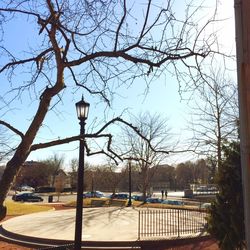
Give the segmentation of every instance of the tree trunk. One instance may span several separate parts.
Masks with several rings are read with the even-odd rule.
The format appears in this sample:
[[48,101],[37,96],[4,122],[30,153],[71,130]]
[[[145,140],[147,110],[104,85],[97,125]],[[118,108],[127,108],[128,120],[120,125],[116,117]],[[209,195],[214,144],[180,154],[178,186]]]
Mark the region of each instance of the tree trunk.
[[[60,92],[64,85],[64,81],[58,82],[54,87],[46,89],[42,95],[40,103],[35,116],[28,129],[26,133],[22,138],[22,140],[17,149],[14,155],[11,159],[7,164],[0,183],[0,211],[1,219],[5,217],[6,213],[6,209],[3,205],[5,199],[11,186],[11,184],[19,171],[21,167],[26,160],[30,153],[30,149],[36,135],[39,129],[42,124],[50,106],[50,102],[53,96]],[[63,75],[63,71],[60,71],[61,75]],[[63,80],[63,77],[59,78]]]
[[13,181],[15,177],[18,173],[22,165],[26,159],[28,157],[23,154],[20,153],[20,151],[17,151],[13,158],[7,163],[5,170],[2,176],[2,178],[0,184],[0,191],[1,189],[0,196],[0,220],[2,220],[6,215],[7,210],[6,207],[3,206],[3,203],[12,185]]
[[245,216],[244,220],[245,224],[245,229],[246,245],[247,249],[250,249],[250,31],[250,17],[249,13],[250,9],[250,2],[247,0],[235,0],[235,10],[236,32],[237,63],[238,82],[239,96],[240,120],[240,144],[241,156],[242,178],[243,183],[244,205],[244,210]]

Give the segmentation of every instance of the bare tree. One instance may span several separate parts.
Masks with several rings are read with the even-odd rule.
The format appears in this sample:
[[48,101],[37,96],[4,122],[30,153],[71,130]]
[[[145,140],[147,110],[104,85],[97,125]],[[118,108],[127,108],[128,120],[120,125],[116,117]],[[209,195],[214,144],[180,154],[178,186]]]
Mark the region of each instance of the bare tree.
[[42,161],[42,162],[46,167],[47,165],[48,176],[52,177],[51,178],[50,184],[53,188],[55,184],[55,179],[59,172],[59,171],[63,169],[64,158],[63,154],[62,156],[57,155],[59,154],[54,154],[53,156],[49,157],[49,158]]
[[37,188],[43,186],[47,186],[50,184],[51,180],[51,170],[49,170],[49,166],[41,162],[31,161],[26,161],[18,173],[13,184],[12,188],[15,187],[15,188],[20,187],[25,184],[30,186],[34,188]]
[[166,153],[169,148],[170,130],[167,126],[167,120],[162,118],[159,114],[152,115],[148,112],[139,114],[137,117],[132,118],[134,124],[149,141],[153,148],[150,147],[148,143],[125,126],[124,133],[123,144],[125,148],[124,152],[126,151],[129,159],[133,159],[138,163],[141,174],[141,190],[145,200],[147,192],[149,192],[149,188],[150,182],[153,176],[154,171],[149,170],[158,165],[167,157]]
[[[164,1],[164,6],[160,8],[160,4],[153,4],[151,0],[135,6],[125,0],[112,1],[108,0],[82,1],[78,0],[72,1],[67,0],[21,1],[3,0],[0,4],[0,53],[1,57],[0,72],[5,81],[6,91],[1,92],[1,119],[0,123],[16,134],[20,138],[16,142],[12,156],[8,162],[0,184],[0,197],[1,219],[4,215],[3,202],[15,176],[24,162],[32,151],[43,148],[79,140],[79,136],[42,143],[34,143],[38,131],[45,126],[45,116],[63,100],[65,91],[69,88],[71,93],[80,90],[91,95],[99,97],[110,105],[114,89],[122,84],[131,84],[139,77],[143,77],[149,83],[152,77],[158,76],[163,68],[173,73],[178,72],[178,79],[181,78],[181,69],[185,68],[190,72],[199,69],[199,63],[212,52],[211,47],[215,41],[213,36],[204,37],[206,28],[214,19],[214,15],[203,23],[200,19],[197,27],[197,20],[193,20],[200,6],[188,5],[183,19],[178,18],[172,10],[172,0]],[[30,98],[33,106],[37,103],[37,108],[29,119],[30,123],[24,133],[9,121],[4,119],[4,115],[16,105],[20,105],[26,97]],[[106,138],[108,147],[98,152],[93,152],[87,147],[87,154],[103,153],[115,158],[120,158],[111,148],[111,134],[102,134],[107,127],[116,122],[127,123],[118,117],[106,123],[101,129],[86,136],[86,138]],[[8,38],[8,32],[21,22],[24,35],[28,29],[32,37],[32,42],[26,42],[20,50],[10,46],[11,42]],[[142,11],[137,10],[142,7]]]
[[74,158],[72,160],[71,158],[70,165],[70,169],[69,173],[70,177],[71,189],[72,189],[71,193],[74,190],[76,190],[77,184],[77,172],[78,166],[79,164],[78,159]]
[[109,164],[105,165],[96,166],[95,171],[91,173],[95,174],[92,176],[94,181],[93,184],[91,179],[91,186],[93,185],[96,191],[97,190],[102,190],[111,191],[113,194],[117,192],[120,185],[119,185],[121,181],[125,178],[125,173],[124,171],[120,172],[117,172],[117,168],[115,164],[113,164],[110,162]]
[[201,89],[197,89],[198,93],[196,101],[192,108],[193,114],[192,126],[191,128],[194,134],[192,141],[198,143],[195,150],[200,154],[215,158],[217,167],[221,167],[222,157],[222,147],[224,143],[238,137],[238,126],[239,116],[238,111],[237,90],[236,85],[232,80],[228,78],[224,71],[211,69],[209,75],[204,75],[205,83]]
[[179,188],[182,190],[188,188],[190,188],[190,184],[194,183],[193,176],[193,169],[194,163],[193,163],[189,161],[184,163],[179,163],[176,167],[176,180],[178,188]]
[[196,161],[194,167],[194,183],[207,184],[211,182],[210,175],[209,177],[210,171],[209,166],[207,161],[203,159],[200,159]]
[[57,194],[57,200],[59,203],[60,196],[63,191],[65,187],[65,173],[63,172],[59,172],[59,173],[56,177],[54,185],[55,187],[55,191]]

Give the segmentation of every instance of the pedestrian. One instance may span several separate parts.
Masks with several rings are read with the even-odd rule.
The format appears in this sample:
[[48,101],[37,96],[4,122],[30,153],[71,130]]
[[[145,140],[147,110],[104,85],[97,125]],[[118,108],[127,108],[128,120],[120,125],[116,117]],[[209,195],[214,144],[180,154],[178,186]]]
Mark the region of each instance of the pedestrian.
[[167,199],[168,192],[169,191],[165,190],[165,199]]
[[162,197],[162,201],[164,197],[164,190],[161,190]]

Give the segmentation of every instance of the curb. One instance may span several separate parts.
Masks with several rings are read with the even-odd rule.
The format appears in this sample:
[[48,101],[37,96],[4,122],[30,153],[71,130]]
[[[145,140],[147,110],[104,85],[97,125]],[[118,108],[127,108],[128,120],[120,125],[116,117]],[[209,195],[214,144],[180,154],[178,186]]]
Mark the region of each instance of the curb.
[[[207,235],[205,235],[198,237],[185,238],[171,239],[161,239],[147,240],[125,241],[84,241],[83,244],[82,249],[89,250],[95,249],[106,250],[116,250],[139,249],[163,249],[167,247],[171,247],[182,246],[192,243],[196,243],[202,241],[211,239],[211,236]],[[49,249],[71,249],[66,247],[72,246],[74,242],[73,240],[65,240],[40,238],[22,235],[10,232],[6,230],[0,224],[0,238],[7,242],[14,243],[24,246],[29,247],[34,247],[42,250]]]

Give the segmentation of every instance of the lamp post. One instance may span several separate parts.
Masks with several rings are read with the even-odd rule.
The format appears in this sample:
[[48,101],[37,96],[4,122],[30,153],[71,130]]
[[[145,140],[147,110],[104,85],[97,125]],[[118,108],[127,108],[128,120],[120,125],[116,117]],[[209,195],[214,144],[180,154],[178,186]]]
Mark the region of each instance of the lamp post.
[[79,125],[80,123],[80,134],[79,157],[78,175],[77,180],[77,201],[76,208],[75,229],[75,234],[74,249],[76,250],[80,250],[81,248],[82,236],[82,220],[83,206],[83,202],[84,172],[84,154],[85,132],[85,122],[87,118],[88,114],[89,107],[89,103],[85,102],[82,97],[82,100],[76,103],[76,108],[78,119],[80,120]]
[[129,171],[129,198],[127,206],[130,207],[131,207],[132,204],[131,199],[132,186],[131,177],[131,161],[130,159],[128,163]]
[[92,169],[91,178],[91,197],[95,197],[94,192],[94,174]]

